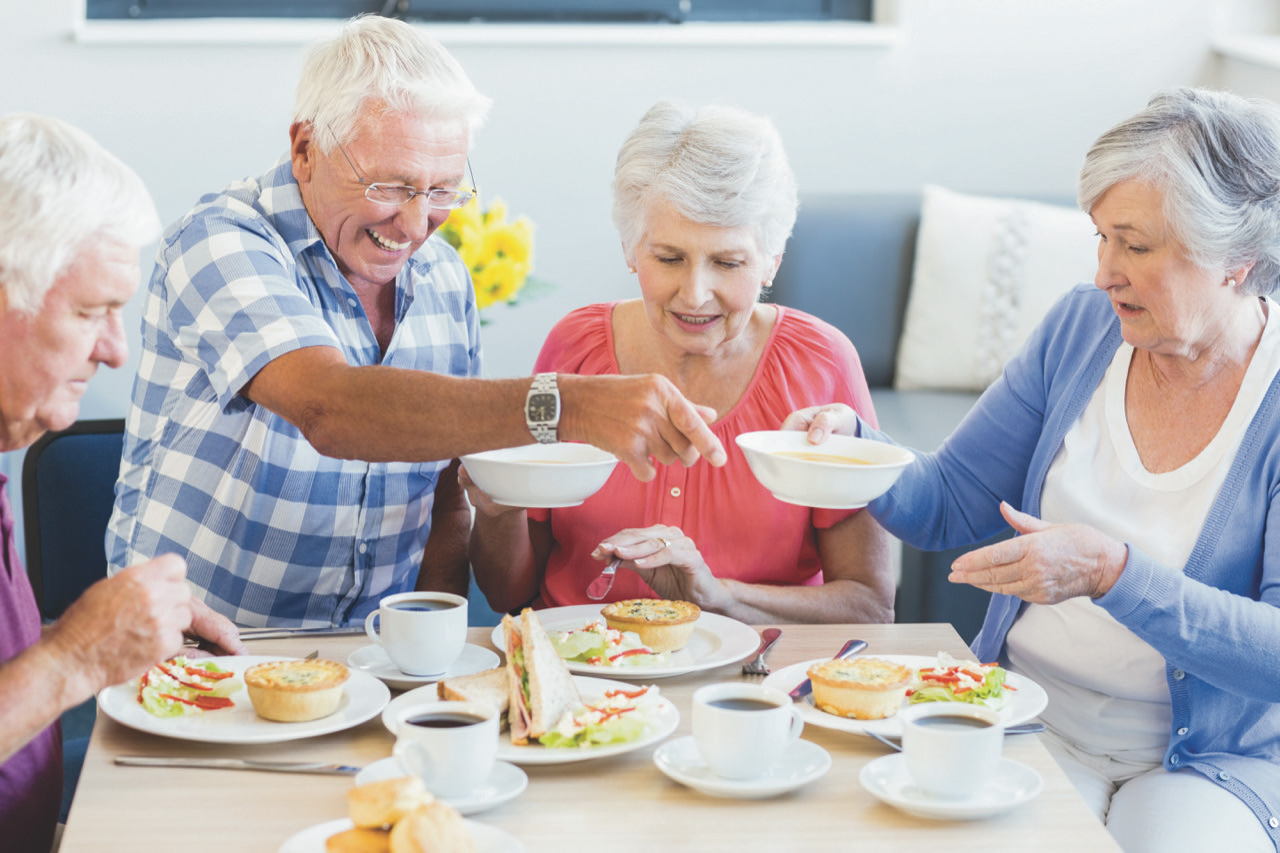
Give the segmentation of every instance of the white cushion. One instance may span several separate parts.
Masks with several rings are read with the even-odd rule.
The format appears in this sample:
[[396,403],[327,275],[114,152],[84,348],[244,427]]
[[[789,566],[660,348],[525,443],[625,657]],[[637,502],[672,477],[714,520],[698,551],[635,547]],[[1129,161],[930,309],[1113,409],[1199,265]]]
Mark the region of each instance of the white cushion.
[[998,377],[1004,365],[1064,291],[1079,283],[1092,281],[1096,270],[1097,236],[1090,218],[1080,210],[1028,201],[964,195],[928,184],[924,189],[912,282],[895,372],[895,388],[981,391]]

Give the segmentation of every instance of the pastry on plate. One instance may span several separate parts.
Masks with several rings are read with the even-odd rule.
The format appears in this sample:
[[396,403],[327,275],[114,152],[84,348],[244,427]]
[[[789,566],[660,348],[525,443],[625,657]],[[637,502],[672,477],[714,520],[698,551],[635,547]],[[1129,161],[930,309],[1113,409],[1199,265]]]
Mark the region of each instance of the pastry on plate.
[[245,671],[244,678],[248,693],[256,712],[265,719],[283,722],[299,722],[319,719],[335,712],[340,704],[349,672],[343,664],[328,659],[274,661],[255,665]]
[[884,719],[895,714],[901,705],[915,675],[910,668],[874,657],[856,657],[848,660],[828,660],[810,667],[806,673],[812,682],[814,703],[822,711],[844,717],[862,720]]
[[403,776],[362,785],[347,791],[348,814],[356,827],[377,828],[392,825],[417,808],[433,801],[433,795],[427,791],[422,779],[416,776]]
[[326,853],[389,853],[390,847],[389,832],[381,829],[374,829],[357,827],[334,834],[326,839]]
[[390,853],[476,853],[475,844],[459,812],[447,804],[437,801],[414,810],[394,825],[390,833]]
[[657,599],[628,599],[611,603],[603,608],[602,614],[609,628],[638,634],[642,643],[656,653],[678,650],[689,641],[701,612],[698,606],[689,602]]

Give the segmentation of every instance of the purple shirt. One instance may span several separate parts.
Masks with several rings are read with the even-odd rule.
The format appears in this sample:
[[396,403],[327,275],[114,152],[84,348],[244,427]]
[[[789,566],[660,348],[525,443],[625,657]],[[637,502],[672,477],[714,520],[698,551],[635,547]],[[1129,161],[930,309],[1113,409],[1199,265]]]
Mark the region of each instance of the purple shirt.
[[[0,846],[11,853],[49,853],[60,806],[62,782],[62,752],[60,723],[55,723],[40,733],[0,766]],[[27,575],[18,557],[14,535],[14,519],[6,491],[7,477],[0,473],[0,662],[7,661],[39,640],[41,631],[41,618]]]

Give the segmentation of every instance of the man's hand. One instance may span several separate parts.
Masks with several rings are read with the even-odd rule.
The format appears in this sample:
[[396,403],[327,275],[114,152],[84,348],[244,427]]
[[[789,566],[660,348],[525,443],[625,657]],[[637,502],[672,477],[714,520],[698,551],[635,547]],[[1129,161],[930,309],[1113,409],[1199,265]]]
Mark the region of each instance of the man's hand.
[[651,458],[668,465],[680,462],[688,468],[703,456],[714,466],[724,465],[728,458],[721,443],[707,425],[716,419],[715,410],[690,403],[671,381],[658,374],[622,376],[582,376],[561,374],[558,379],[563,409],[559,432],[564,439],[584,441],[611,452],[629,466],[638,480],[649,481],[657,474]]

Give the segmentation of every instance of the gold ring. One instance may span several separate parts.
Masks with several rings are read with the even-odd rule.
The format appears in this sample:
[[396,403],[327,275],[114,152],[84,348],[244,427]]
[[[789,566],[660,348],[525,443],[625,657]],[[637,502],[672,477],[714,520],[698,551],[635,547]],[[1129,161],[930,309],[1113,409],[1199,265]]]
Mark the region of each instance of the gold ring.
[[664,550],[668,548],[670,544],[668,540],[662,537],[658,537],[658,541],[661,543],[662,547],[660,550]]

